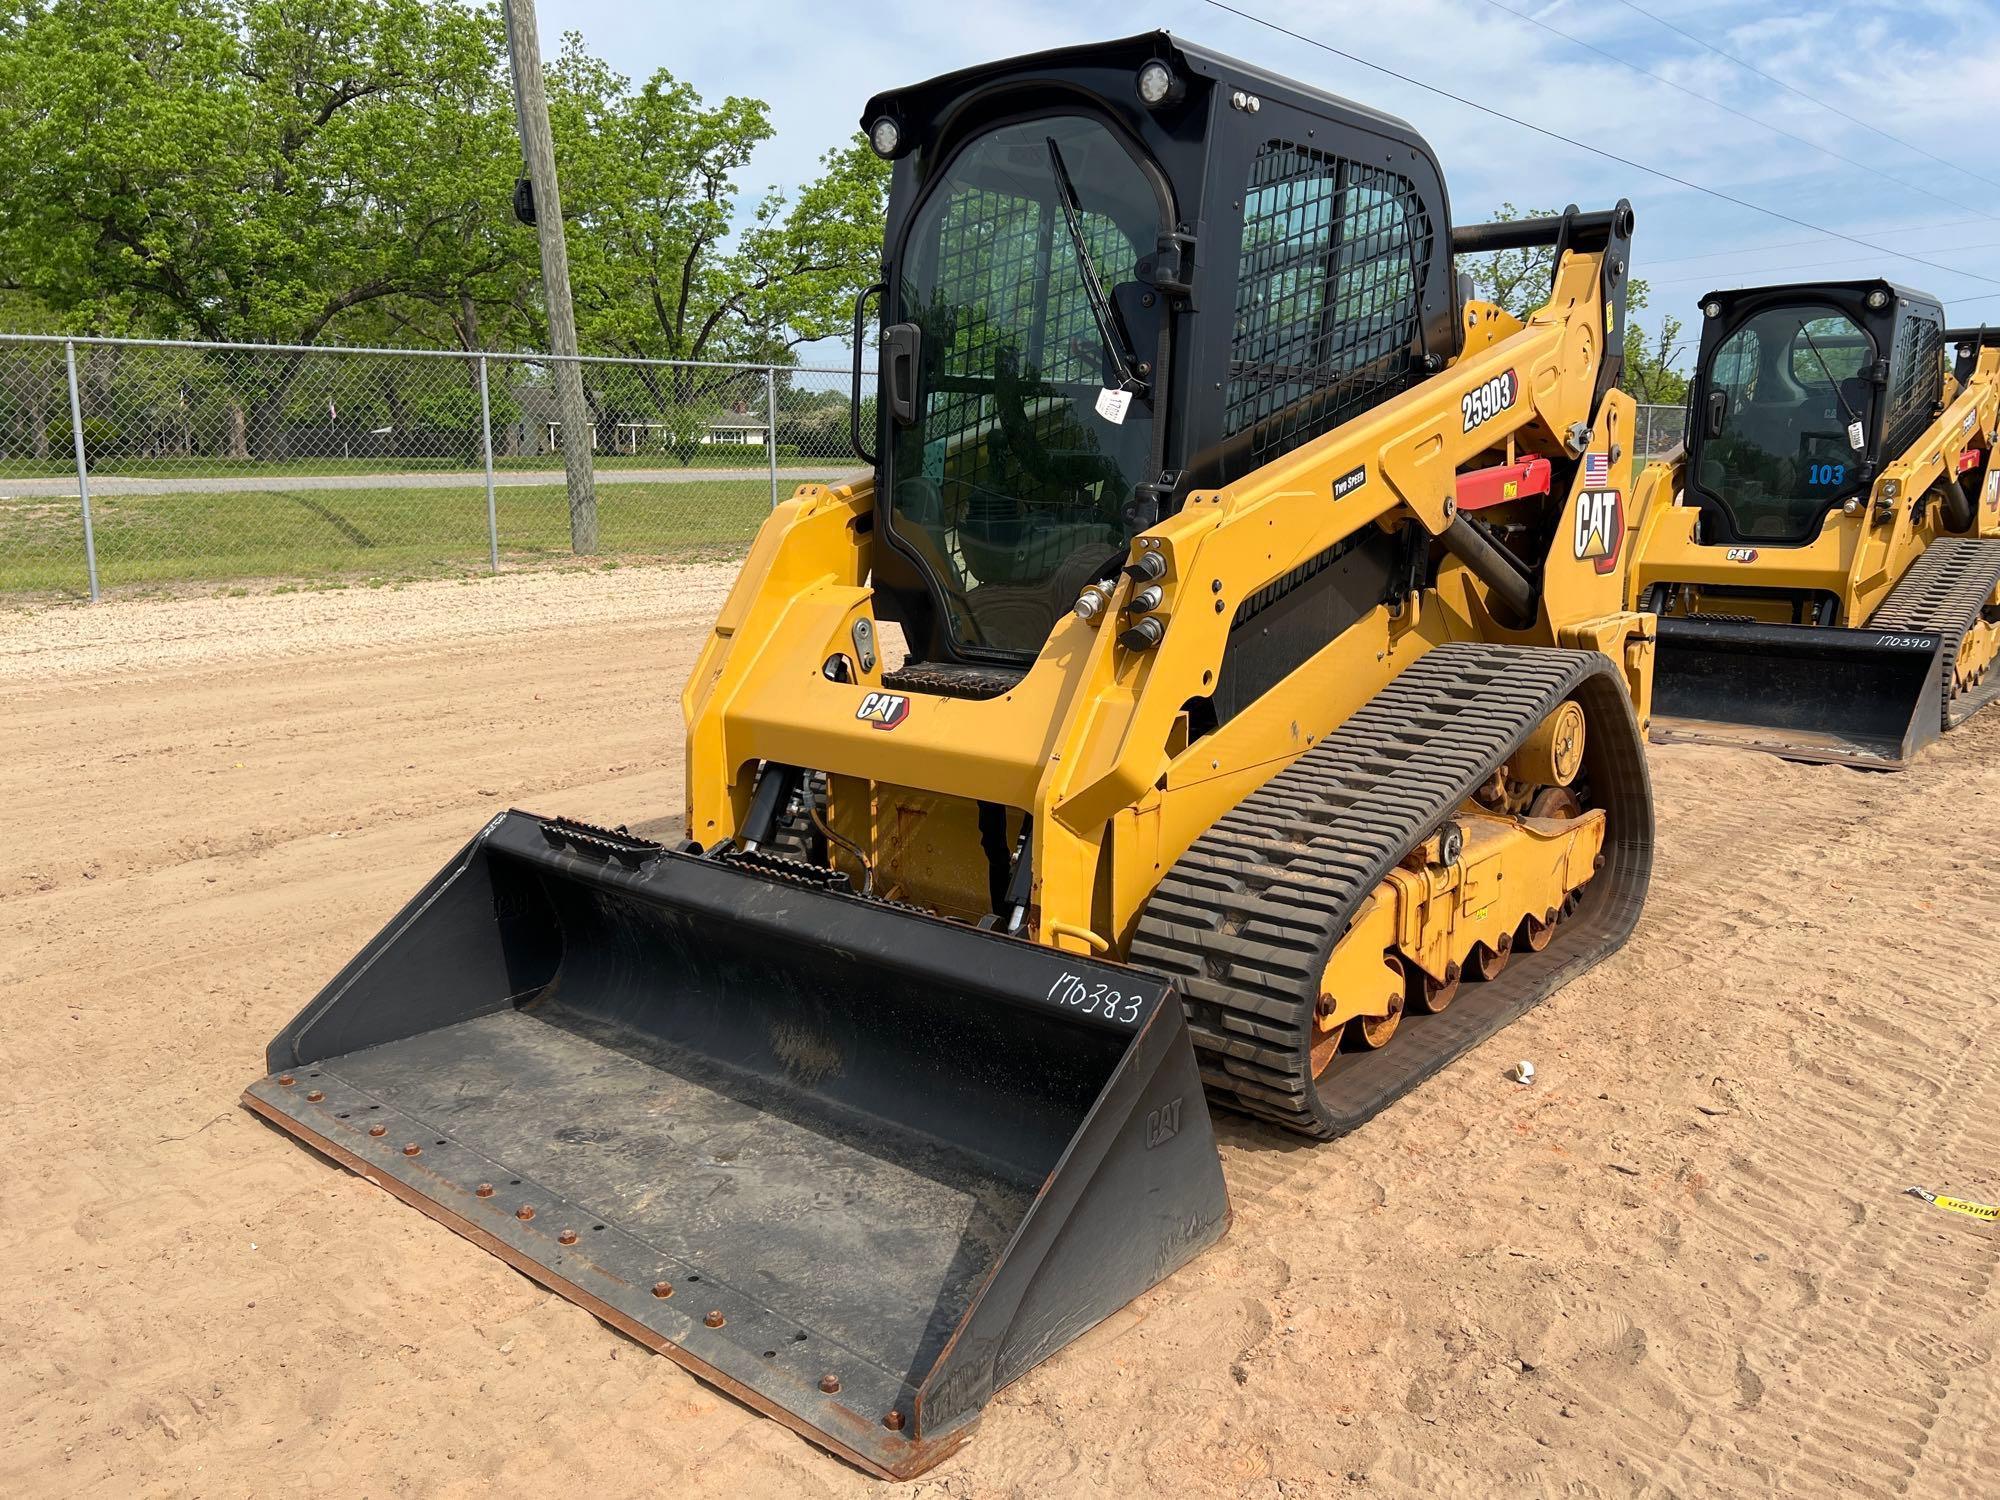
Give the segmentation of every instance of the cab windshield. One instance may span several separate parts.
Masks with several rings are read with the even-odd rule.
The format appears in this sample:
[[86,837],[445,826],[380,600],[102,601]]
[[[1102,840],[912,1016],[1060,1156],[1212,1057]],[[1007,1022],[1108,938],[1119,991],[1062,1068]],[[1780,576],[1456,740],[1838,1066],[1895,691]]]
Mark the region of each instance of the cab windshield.
[[1723,510],[1737,539],[1796,543],[1811,539],[1830,505],[1861,489],[1868,436],[1872,431],[1873,386],[1866,375],[1876,353],[1867,333],[1844,314],[1823,305],[1769,309],[1752,317],[1715,348],[1702,398],[1706,406],[1695,417],[1702,433],[1695,481],[1702,496]]
[[[1160,201],[1146,174],[1105,125],[1087,116],[1050,116],[1001,126],[976,138],[958,153],[913,217],[901,258],[898,317],[922,330],[914,425],[895,429],[889,457],[893,485],[889,525],[934,578],[954,649],[1017,656],[1035,654],[1082,587],[1128,544],[1123,507],[1148,473],[1159,390],[1134,376],[1155,352],[1130,350],[1122,323],[1104,313],[1132,297],[1138,259],[1155,248],[1162,227]],[[1103,295],[1094,299],[1087,277],[1093,272]]]

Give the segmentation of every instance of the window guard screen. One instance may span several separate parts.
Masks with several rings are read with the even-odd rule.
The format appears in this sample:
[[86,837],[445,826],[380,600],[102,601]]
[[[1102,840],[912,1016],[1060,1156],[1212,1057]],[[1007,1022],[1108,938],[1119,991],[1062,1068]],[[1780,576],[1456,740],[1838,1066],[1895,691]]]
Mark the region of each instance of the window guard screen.
[[1899,456],[1929,425],[1943,394],[1944,350],[1942,326],[1934,319],[1915,314],[1906,316],[1898,338],[1888,420],[1885,435],[1885,460]]
[[1223,437],[1248,433],[1248,441],[1228,444],[1224,480],[1235,478],[1331,429],[1410,384],[1416,374],[1410,353],[1421,337],[1424,275],[1431,259],[1433,225],[1413,182],[1398,174],[1286,142],[1271,140],[1258,149],[1244,200],[1244,223]]

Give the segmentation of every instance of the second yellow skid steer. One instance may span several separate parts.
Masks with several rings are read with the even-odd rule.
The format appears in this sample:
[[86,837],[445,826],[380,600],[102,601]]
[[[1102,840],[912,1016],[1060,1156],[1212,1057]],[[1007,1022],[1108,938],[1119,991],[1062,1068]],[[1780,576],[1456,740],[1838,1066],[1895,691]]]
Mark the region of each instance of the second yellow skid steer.
[[1682,452],[1647,467],[1639,483],[1630,602],[1660,616],[1654,737],[1752,748],[1795,758],[1891,769],[2000,694],[2000,468],[1992,458],[2000,425],[2000,329],[1949,330],[1936,299],[1878,280],[1776,286],[1710,294],[1690,397],[1688,440]]
[[[1654,828],[1639,726],[1651,674],[1650,620],[1622,600],[1633,404],[1615,389],[1632,223],[1628,207],[1454,231],[1437,162],[1410,126],[1164,35],[1153,34],[982,66],[874,98],[862,123],[894,172],[879,296],[880,404],[855,406],[869,480],[802,489],[763,525],[686,689],[686,822],[673,843],[518,811],[496,817],[274,1041],[250,1106],[625,1331],[876,1474],[916,1474],[960,1442],[990,1395],[1214,1242],[1228,1220],[1210,1103],[1321,1139],[1351,1129],[1624,941],[1645,897]],[[1556,251],[1549,300],[1524,323],[1461,292],[1453,253],[1538,244]]]

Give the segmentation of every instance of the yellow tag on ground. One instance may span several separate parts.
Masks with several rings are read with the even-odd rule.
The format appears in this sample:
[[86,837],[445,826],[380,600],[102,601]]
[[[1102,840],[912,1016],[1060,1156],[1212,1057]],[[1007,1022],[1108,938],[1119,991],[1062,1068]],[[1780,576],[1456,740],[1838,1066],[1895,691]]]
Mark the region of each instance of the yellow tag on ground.
[[1915,1186],[1905,1189],[1906,1194],[1917,1197],[1926,1202],[1949,1211],[1991,1223],[2000,1222],[2000,1206],[1934,1194],[1921,1187]]
[[1955,1212],[1990,1222],[2000,1221],[2000,1206],[1958,1199],[1940,1195],[1931,1200],[1936,1206]]

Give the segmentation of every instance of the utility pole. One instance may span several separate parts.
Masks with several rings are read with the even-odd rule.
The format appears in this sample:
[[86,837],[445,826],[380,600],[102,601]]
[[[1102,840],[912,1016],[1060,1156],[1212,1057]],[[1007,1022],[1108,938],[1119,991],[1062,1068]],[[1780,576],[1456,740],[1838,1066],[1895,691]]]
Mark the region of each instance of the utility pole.
[[560,418],[574,554],[591,556],[598,551],[598,526],[591,440],[594,428],[584,393],[570,290],[565,236],[533,0],[503,0],[519,129],[532,196],[533,220],[537,228],[554,379]]

